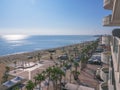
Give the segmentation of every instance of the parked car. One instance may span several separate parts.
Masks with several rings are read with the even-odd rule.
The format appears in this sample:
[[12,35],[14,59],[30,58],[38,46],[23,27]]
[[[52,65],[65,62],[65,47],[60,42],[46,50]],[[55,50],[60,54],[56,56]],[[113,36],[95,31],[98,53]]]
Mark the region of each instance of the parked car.
[[89,64],[94,64],[101,65],[102,64],[101,59],[101,57],[99,56],[92,56],[88,61]]
[[56,59],[64,60],[68,60],[68,56],[66,55],[62,55],[60,56]]

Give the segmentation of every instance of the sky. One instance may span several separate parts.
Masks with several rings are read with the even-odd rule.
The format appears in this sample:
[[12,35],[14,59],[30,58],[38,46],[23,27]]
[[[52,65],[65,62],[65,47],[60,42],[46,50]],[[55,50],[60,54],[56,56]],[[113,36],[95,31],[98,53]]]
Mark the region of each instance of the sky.
[[78,35],[86,35],[93,34],[91,35],[102,34],[110,34],[113,27],[103,27],[102,25],[102,21],[103,17],[108,15],[111,14],[111,11],[103,9],[103,0],[0,0],[0,35],[9,34],[21,34],[38,35]]

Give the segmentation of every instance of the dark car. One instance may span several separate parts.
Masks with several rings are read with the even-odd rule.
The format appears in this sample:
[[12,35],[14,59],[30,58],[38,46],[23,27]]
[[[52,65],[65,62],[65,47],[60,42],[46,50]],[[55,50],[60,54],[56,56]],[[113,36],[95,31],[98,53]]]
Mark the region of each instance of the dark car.
[[66,55],[62,55],[58,57],[58,59],[63,60],[68,60],[68,56]]
[[102,64],[101,59],[101,57],[99,56],[92,56],[88,61],[89,64],[93,64],[100,65]]
[[74,60],[77,62],[80,62],[80,57],[76,57]]

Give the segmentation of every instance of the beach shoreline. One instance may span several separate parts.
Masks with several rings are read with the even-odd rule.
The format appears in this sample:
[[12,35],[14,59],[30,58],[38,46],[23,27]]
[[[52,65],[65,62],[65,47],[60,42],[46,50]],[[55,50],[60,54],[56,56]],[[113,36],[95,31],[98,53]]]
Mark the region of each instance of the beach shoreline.
[[[11,67],[13,71],[14,67],[14,62],[22,61],[20,62],[24,61],[29,62],[36,62],[36,58],[35,60],[34,56],[38,55],[39,52],[41,55],[41,60],[51,60],[50,57],[51,53],[48,51],[53,50],[57,51],[54,53],[53,54],[53,60],[57,60],[57,57],[61,55],[66,53],[67,52],[71,52],[69,51],[76,47],[78,47],[80,51],[82,48],[82,47],[86,46],[86,45],[91,43],[95,41],[96,40],[91,40],[93,41],[88,41],[81,43],[70,45],[60,47],[47,49],[43,50],[37,50],[35,51],[22,53],[9,55],[4,56],[0,56],[0,63],[3,65],[0,65],[1,70],[0,71],[1,73],[0,78],[0,82],[1,82],[3,74],[5,73],[5,68],[6,66],[10,67],[11,70]],[[34,58],[30,60],[28,60],[28,56],[32,56]],[[12,64],[13,64],[13,66],[9,66]]]
[[82,44],[84,44],[95,41],[96,40],[91,40],[93,41],[87,41],[75,44],[68,45],[59,47],[51,48],[38,50],[31,51],[21,52],[14,53],[10,54],[2,55],[0,57],[0,61],[1,63],[1,58],[10,57],[18,55],[29,54],[31,54],[41,52],[45,52],[51,50],[56,50],[69,47],[76,46]]

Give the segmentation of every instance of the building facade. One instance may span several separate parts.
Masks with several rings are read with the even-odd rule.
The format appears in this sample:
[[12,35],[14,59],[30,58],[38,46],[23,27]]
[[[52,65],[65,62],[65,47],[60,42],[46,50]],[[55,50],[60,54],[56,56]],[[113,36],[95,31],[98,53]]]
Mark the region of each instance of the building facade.
[[[110,42],[109,44],[111,49],[111,57],[109,59],[109,70],[108,85],[108,90],[120,90],[120,39],[119,37],[114,35],[113,37],[113,35],[108,38],[110,39],[106,39],[111,41]],[[105,17],[104,17],[103,21],[103,25],[106,26],[120,26],[120,0],[104,0],[104,1],[103,5],[104,9],[111,10],[112,12],[111,14]],[[117,33],[119,33],[118,35],[120,36],[120,32]],[[108,42],[110,41],[106,41]],[[104,39],[103,40],[104,42]]]

